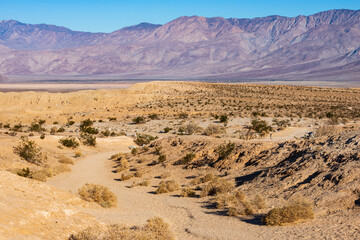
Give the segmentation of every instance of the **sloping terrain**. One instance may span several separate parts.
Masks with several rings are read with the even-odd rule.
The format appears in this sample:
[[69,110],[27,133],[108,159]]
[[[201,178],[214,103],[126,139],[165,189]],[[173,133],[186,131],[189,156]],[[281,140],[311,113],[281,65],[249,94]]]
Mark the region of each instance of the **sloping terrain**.
[[332,10],[308,16],[289,17],[273,16],[252,19],[191,17],[181,17],[163,25],[144,23],[135,26],[127,27],[111,33],[95,33],[77,32],[61,27],[43,24],[35,25],[25,24],[12,20],[0,22],[0,75],[32,75],[36,74],[47,75],[104,75],[105,78],[146,79],[162,78],[167,79],[214,79],[241,80],[263,79],[308,80],[359,80],[359,71],[360,11],[348,10]]

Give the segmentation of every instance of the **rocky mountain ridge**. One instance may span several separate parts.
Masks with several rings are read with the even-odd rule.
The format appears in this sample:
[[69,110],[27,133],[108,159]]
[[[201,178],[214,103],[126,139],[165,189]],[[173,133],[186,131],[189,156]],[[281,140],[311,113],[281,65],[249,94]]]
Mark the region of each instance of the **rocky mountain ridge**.
[[92,33],[72,31],[66,28],[43,24],[31,25],[12,20],[0,22],[0,75],[32,75],[36,74],[47,75],[110,75],[115,78],[216,79],[247,80],[251,79],[320,80],[359,80],[360,62],[360,10],[332,10],[308,16],[287,17],[273,16],[251,19],[223,18],[219,17],[209,18],[196,16],[188,17],[181,17],[163,25],[145,23],[120,29],[111,33]]

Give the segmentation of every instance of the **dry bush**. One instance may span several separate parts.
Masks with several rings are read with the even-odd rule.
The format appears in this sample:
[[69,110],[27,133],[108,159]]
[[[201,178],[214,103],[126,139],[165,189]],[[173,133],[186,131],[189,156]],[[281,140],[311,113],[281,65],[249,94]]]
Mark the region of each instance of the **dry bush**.
[[101,206],[105,208],[116,207],[117,205],[117,198],[115,194],[110,191],[107,187],[95,184],[86,184],[78,190],[78,193],[81,198],[86,201],[99,203],[98,204]]
[[60,163],[69,164],[73,165],[74,163],[74,161],[70,158],[63,155],[60,155],[59,157],[59,161]]
[[191,135],[193,134],[200,133],[203,129],[199,126],[198,125],[198,124],[194,122],[191,122],[179,128],[178,132],[181,134]]
[[218,195],[221,194],[231,192],[234,188],[234,184],[231,182],[227,180],[221,179],[215,179],[211,181],[211,182],[204,186],[200,195],[201,195],[201,197]]
[[208,136],[217,135],[217,134],[221,134],[225,133],[225,128],[223,127],[211,124],[212,125],[210,125],[204,130],[204,134]]
[[254,214],[259,209],[266,207],[265,201],[262,197],[258,195],[251,201],[249,201],[246,195],[241,191],[236,191],[232,193],[228,193],[217,195],[212,201],[216,206],[217,208],[221,208],[226,209],[229,216],[250,215]]
[[134,177],[134,175],[130,173],[124,173],[122,174],[120,179],[123,181],[124,181],[128,180]]
[[99,227],[91,227],[86,229],[75,235],[70,236],[69,240],[132,240],[173,240],[175,239],[172,233],[168,224],[162,219],[158,217],[153,217],[155,218],[148,219],[146,224],[140,227],[136,226],[131,227],[127,227],[124,225],[115,224],[106,227],[106,229],[102,229]]
[[294,202],[286,206],[279,208],[275,208],[270,211],[264,216],[263,221],[265,225],[284,225],[290,223],[296,222],[300,220],[309,219],[313,219],[314,215],[313,205],[306,201],[299,202],[298,200],[298,202]]
[[195,190],[194,190],[190,188],[183,188],[181,191],[180,196],[185,197],[192,197],[196,196],[196,194]]
[[61,173],[66,172],[70,172],[71,170],[71,168],[65,164],[62,164],[58,165],[49,169],[52,171],[52,175],[55,176]]
[[166,181],[162,181],[160,182],[157,190],[156,191],[157,194],[159,194],[171,192],[175,191],[179,189],[179,184],[173,180],[170,180]]
[[209,173],[209,174],[204,175],[206,176],[196,178],[191,181],[190,184],[193,185],[197,185],[199,184],[208,182],[214,180],[216,178],[214,174],[213,173]]
[[80,143],[76,140],[77,139],[71,136],[68,137],[64,137],[60,139],[59,138],[59,143],[68,148],[74,148],[72,149],[79,147]]
[[135,177],[139,178],[143,176],[146,172],[144,169],[139,169],[141,170],[137,170],[134,174],[134,178]]
[[77,158],[78,158],[82,156],[82,153],[80,151],[76,151],[78,152],[75,152],[74,157]]
[[315,134],[316,137],[327,136],[338,135],[342,132],[342,128],[341,126],[331,125],[323,125],[318,128]]
[[124,153],[118,153],[113,155],[109,158],[112,160],[115,160],[120,158],[124,156]]
[[117,167],[116,172],[119,172],[129,169],[129,164],[127,160],[128,159],[123,158],[125,157],[121,157],[116,161],[118,162],[118,166]]

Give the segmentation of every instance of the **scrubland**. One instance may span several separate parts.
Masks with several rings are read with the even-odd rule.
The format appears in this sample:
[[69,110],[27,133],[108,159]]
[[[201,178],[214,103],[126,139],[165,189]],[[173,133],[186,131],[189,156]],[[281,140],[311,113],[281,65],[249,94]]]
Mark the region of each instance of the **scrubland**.
[[[128,89],[87,91],[64,93],[41,93],[37,92],[1,93],[0,102],[0,150],[0,169],[18,175],[16,181],[45,182],[76,195],[77,201],[88,201],[90,206],[78,210],[90,218],[94,216],[98,220],[66,232],[70,239],[186,239],[232,239],[239,234],[245,234],[238,239],[271,238],[275,239],[320,238],[336,239],[341,232],[344,240],[359,237],[357,228],[360,197],[359,147],[360,135],[360,89],[338,89],[311,87],[175,82],[151,82],[136,84]],[[17,231],[6,228],[7,237]],[[227,231],[214,233],[208,228]],[[93,158],[98,153],[103,159]]]

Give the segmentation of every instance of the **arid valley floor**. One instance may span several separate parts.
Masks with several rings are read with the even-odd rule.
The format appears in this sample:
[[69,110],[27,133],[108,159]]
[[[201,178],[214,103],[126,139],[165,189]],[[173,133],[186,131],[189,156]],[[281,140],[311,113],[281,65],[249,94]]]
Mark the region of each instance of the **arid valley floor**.
[[[39,91],[0,92],[0,239],[226,239],[360,239],[360,89],[275,85],[180,82],[155,82],[124,85],[119,89],[103,89],[52,93]],[[85,192],[83,186],[95,187]]]

